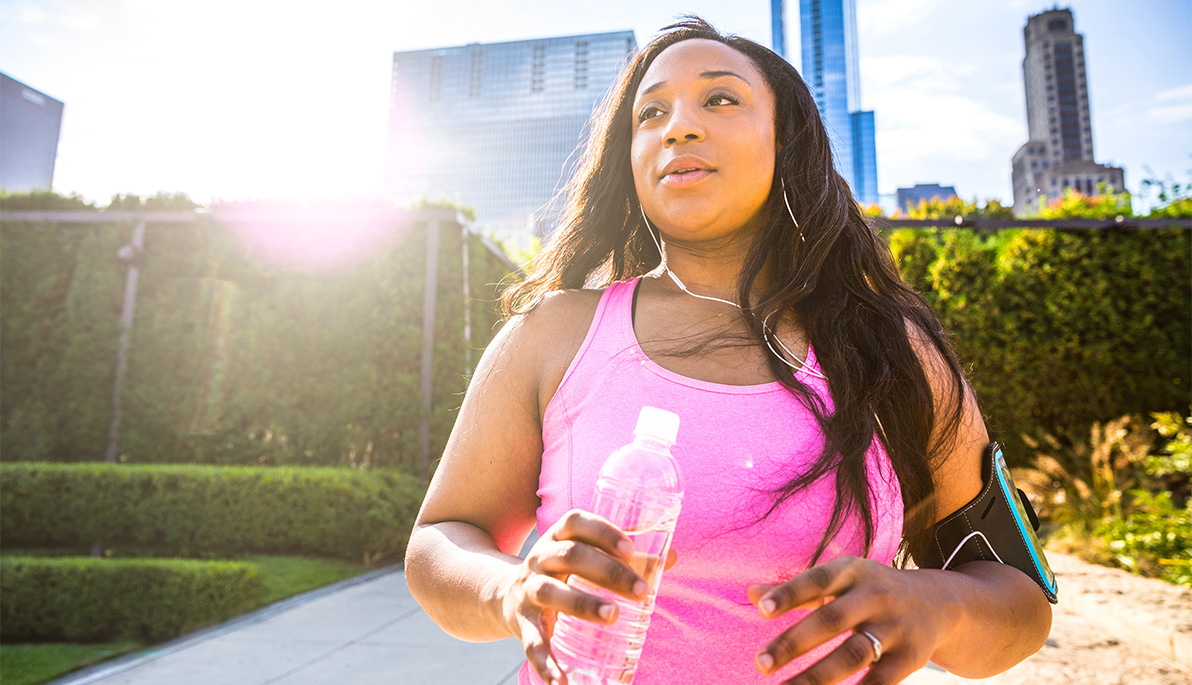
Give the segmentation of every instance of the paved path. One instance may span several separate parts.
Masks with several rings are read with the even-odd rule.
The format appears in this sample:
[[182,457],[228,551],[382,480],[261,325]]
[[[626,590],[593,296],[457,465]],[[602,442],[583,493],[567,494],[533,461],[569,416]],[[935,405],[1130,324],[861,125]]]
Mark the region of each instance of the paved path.
[[325,683],[368,684],[435,683],[445,685],[503,685],[516,683],[516,672],[523,660],[519,645],[513,640],[482,644],[463,643],[447,635],[426,616],[410,595],[401,569],[394,568],[337,590],[262,611],[164,645],[146,653],[107,664],[96,671],[64,679],[58,683],[120,685],[262,685],[281,682],[289,685]]
[[[513,685],[523,658],[520,645],[512,640],[483,644],[463,643],[443,633],[412,600],[400,568],[393,567],[301,596],[230,622],[60,680],[57,684],[84,685],[179,685],[352,684]],[[1185,626],[1192,630],[1192,602],[1186,601],[1188,591],[1166,587],[1116,571],[1089,566],[1068,558],[1055,559],[1063,599],[1066,592],[1075,601],[1057,607],[1051,639],[1039,653],[1003,674],[984,681],[962,680],[930,665],[904,681],[909,685],[949,685],[977,682],[1005,685],[1044,683],[1051,685],[1185,685],[1192,682],[1192,671],[1162,656],[1162,649],[1149,649],[1152,636],[1138,635],[1127,626],[1126,635],[1114,635],[1111,611],[1087,598],[1101,591],[1122,593],[1126,587],[1128,597],[1163,596],[1167,619],[1148,608],[1154,603],[1148,600],[1130,610],[1135,624]],[[1098,606],[1098,617],[1087,616],[1087,606]],[[1126,638],[1141,637],[1138,645]]]

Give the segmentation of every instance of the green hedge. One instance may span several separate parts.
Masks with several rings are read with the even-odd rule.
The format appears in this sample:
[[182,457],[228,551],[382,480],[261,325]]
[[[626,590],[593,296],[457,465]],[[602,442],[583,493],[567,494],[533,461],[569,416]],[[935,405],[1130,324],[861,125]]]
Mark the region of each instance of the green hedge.
[[255,608],[261,591],[260,577],[251,565],[242,563],[163,559],[5,558],[0,559],[0,636],[5,640],[96,641],[120,637],[135,637],[160,641]]
[[[335,249],[369,241],[352,256],[317,268],[269,258],[254,230],[200,218],[192,224],[147,225],[123,397],[120,457],[128,462],[257,465],[377,466],[420,471],[422,315],[427,233],[425,222],[379,227],[349,225],[317,228],[343,240]],[[54,225],[7,221],[0,224],[0,373],[0,459],[7,461],[98,461],[107,445],[126,266],[115,257],[132,233],[131,224]],[[470,341],[463,336],[462,233],[456,225],[446,225],[439,233],[431,435],[432,453],[444,446],[466,385],[467,357],[473,366],[497,326],[496,285],[510,273],[476,235],[469,236]]]
[[1086,441],[1091,423],[1123,415],[1170,411],[1186,412],[1192,397],[1192,232],[1178,229],[1113,231],[1014,230],[989,233],[952,229],[948,230],[902,230],[891,233],[890,242],[905,279],[923,291],[953,335],[958,354],[970,367],[973,382],[992,430],[1013,447],[1016,460],[1026,453],[1021,436],[1037,437],[1047,433],[1071,445]]
[[130,546],[189,556],[204,553],[266,553],[312,555],[368,561],[401,555],[425,490],[418,479],[393,471],[306,467],[229,467],[165,465],[14,463],[0,465],[0,545],[28,548],[85,547],[98,540],[108,547]]

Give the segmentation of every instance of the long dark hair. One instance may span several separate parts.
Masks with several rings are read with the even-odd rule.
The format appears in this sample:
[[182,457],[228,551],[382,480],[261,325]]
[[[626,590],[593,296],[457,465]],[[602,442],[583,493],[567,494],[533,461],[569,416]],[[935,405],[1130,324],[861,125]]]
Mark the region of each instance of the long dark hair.
[[[818,479],[834,474],[837,498],[827,531],[816,550],[817,561],[849,516],[860,514],[867,555],[874,537],[874,520],[865,455],[876,435],[881,439],[900,483],[905,512],[901,559],[925,549],[928,528],[935,519],[933,465],[950,450],[965,400],[967,386],[959,362],[937,317],[922,297],[900,279],[888,247],[866,221],[845,180],[835,171],[828,135],[806,83],[789,63],[758,43],[718,31],[699,17],[688,17],[668,27],[629,61],[602,107],[593,116],[588,143],[579,168],[566,187],[567,202],[562,221],[549,246],[533,261],[527,278],[505,291],[502,302],[508,315],[529,312],[549,291],[606,285],[653,270],[662,260],[639,211],[630,160],[633,98],[653,60],[669,46],[688,39],[713,39],[751,58],[775,96],[776,170],[768,205],[768,223],[756,234],[737,286],[743,318],[757,344],[764,344],[762,320],[774,312],[779,319],[793,317],[803,328],[827,378],[835,410],[829,411],[814,391],[798,381],[772,351],[767,355],[773,376],[815,414],[826,441],[815,463],[772,490],[773,502],[763,517]],[[940,367],[929,372],[946,381],[938,407],[916,347]],[[770,284],[751,302],[755,282],[765,270]],[[799,226],[788,215],[781,192],[784,185]]]

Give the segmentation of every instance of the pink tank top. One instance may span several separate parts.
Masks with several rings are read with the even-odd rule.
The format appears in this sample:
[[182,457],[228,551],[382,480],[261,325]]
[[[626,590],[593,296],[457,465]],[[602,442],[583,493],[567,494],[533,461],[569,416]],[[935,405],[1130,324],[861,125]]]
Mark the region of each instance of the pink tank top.
[[[638,278],[613,284],[603,292],[589,331],[544,414],[537,530],[543,533],[571,508],[588,508],[603,460],[630,440],[641,406],[656,406],[681,417],[677,441],[672,450],[681,470],[685,494],[673,541],[679,562],[664,574],[634,685],[772,683],[796,674],[831,651],[844,635],[781,669],[781,677],[759,675],[753,655],[808,611],[791,612],[773,621],[762,618],[745,594],[749,584],[781,582],[807,569],[828,523],[835,497],[832,479],[821,480],[784,504],[761,523],[755,523],[773,501],[766,491],[783,483],[818,456],[824,440],[813,414],[777,382],[743,387],[690,379],[662,368],[643,353],[632,327],[632,301]],[[877,440],[867,456],[877,530],[869,558],[889,564],[901,539],[903,512],[899,484]],[[853,517],[832,540],[821,562],[843,555],[861,556],[863,549],[861,522]],[[796,375],[831,405],[826,382],[806,372],[818,368],[810,350],[806,366]],[[526,663],[519,674],[520,685],[543,683]]]

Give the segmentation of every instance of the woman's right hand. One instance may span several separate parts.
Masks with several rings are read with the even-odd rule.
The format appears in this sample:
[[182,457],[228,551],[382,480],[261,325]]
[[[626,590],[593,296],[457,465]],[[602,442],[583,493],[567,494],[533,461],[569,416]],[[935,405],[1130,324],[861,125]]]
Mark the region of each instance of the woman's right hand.
[[594,622],[609,624],[617,619],[617,605],[567,586],[567,579],[574,574],[634,601],[645,600],[648,588],[644,580],[627,565],[633,554],[633,544],[623,531],[597,515],[579,510],[571,510],[564,515],[534,544],[518,569],[516,578],[503,589],[501,605],[506,626],[522,642],[529,663],[546,683],[561,685],[567,681],[549,648],[557,614],[561,612]]

